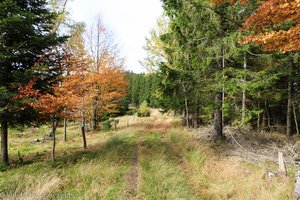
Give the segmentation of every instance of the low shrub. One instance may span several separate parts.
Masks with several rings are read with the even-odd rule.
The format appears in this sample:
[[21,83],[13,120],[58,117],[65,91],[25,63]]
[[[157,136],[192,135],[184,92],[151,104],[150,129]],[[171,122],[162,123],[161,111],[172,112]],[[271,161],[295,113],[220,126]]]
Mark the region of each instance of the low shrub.
[[143,101],[142,104],[141,104],[137,114],[138,117],[149,117],[151,114],[150,108],[148,107],[148,103],[145,101]]

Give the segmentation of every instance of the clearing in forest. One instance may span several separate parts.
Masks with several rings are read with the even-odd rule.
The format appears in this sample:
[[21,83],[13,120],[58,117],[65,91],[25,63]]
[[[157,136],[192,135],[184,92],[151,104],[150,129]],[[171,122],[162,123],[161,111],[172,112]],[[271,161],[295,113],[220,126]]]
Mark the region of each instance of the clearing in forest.
[[[121,117],[118,129],[108,132],[100,132],[87,135],[88,147],[85,151],[81,150],[81,139],[79,130],[74,126],[68,127],[69,137],[68,142],[63,142],[62,130],[58,129],[58,159],[54,164],[49,161],[51,140],[38,143],[32,142],[37,135],[30,135],[16,131],[12,136],[10,146],[13,153],[12,158],[16,160],[18,151],[20,151],[24,161],[23,165],[18,165],[0,173],[0,194],[3,199],[32,199],[33,195],[48,197],[55,195],[56,199],[167,199],[175,200],[182,199],[292,199],[293,181],[288,177],[273,177],[269,179],[266,175],[269,170],[274,170],[276,165],[269,162],[254,163],[240,157],[219,153],[224,144],[215,144],[199,139],[198,131],[178,128],[178,119],[162,114],[155,110],[150,118],[139,118],[132,116]],[[36,134],[42,134],[42,128]],[[26,198],[19,196],[27,194]]]

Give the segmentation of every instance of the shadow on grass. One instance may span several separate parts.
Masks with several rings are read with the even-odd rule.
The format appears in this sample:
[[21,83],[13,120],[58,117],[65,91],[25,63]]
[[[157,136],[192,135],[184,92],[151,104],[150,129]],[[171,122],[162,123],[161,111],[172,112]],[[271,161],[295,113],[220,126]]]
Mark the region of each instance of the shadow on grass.
[[158,155],[164,155],[167,162],[173,163],[177,163],[177,164],[181,162],[181,156],[174,152],[172,147],[170,143],[169,145],[169,142],[162,140],[162,134],[159,132],[153,132],[146,135],[144,135],[144,137],[142,141],[140,141],[139,145],[142,147],[143,151],[144,154],[151,159],[156,159]]
[[1,171],[5,171],[13,169],[17,169],[28,166],[29,167],[33,164],[55,168],[61,168],[78,163],[86,163],[90,162],[94,160],[108,159],[112,162],[122,163],[130,161],[134,147],[136,143],[136,139],[134,137],[122,136],[114,136],[106,141],[105,143],[101,144],[97,144],[89,147],[85,150],[81,150],[77,148],[75,149],[71,149],[67,155],[60,151],[56,152],[56,158],[55,162],[51,162],[48,157],[50,152],[46,152],[38,153],[35,155],[31,155],[27,157],[22,164],[14,163],[9,166],[2,167]]
[[129,161],[132,156],[132,152],[135,144],[135,140],[133,137],[115,136],[110,139],[105,143],[102,145],[96,145],[92,146],[87,150],[78,151],[66,156],[64,156],[57,158],[55,162],[51,165],[53,166],[73,164],[75,164],[78,162],[82,163],[89,162],[96,159],[108,159],[114,162],[122,163],[125,162]]

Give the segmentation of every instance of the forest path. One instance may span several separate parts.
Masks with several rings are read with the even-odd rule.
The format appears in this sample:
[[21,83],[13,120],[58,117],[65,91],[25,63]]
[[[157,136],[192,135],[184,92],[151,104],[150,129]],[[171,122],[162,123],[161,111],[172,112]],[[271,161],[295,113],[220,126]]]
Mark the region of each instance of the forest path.
[[125,116],[119,118],[120,122],[118,126],[120,131],[124,129],[124,135],[130,135],[135,141],[128,151],[132,154],[129,166],[124,176],[123,180],[122,199],[196,199],[191,187],[186,173],[184,167],[182,155],[172,149],[173,144],[168,137],[169,133],[174,127],[174,116],[165,114],[163,115],[156,109],[152,109],[150,117],[140,118],[133,116]]
[[139,175],[138,166],[138,144],[136,144],[133,149],[133,154],[130,168],[128,172],[125,177],[125,193],[124,198],[129,200],[132,199],[138,199],[138,179]]
[[[11,146],[18,145],[20,149],[31,153],[23,159],[29,163],[1,172],[0,186],[2,194],[18,195],[20,190],[32,194],[55,194],[60,195],[71,194],[76,199],[114,199],[118,200],[129,199],[151,200],[164,199],[168,200],[187,199],[242,199],[293,199],[293,176],[265,178],[268,171],[276,169],[277,164],[265,163],[256,164],[249,161],[228,151],[228,147],[232,146],[232,142],[226,142],[219,144],[209,142],[207,138],[207,128],[203,127],[198,130],[188,129],[180,127],[180,119],[167,114],[161,115],[157,110],[152,112],[150,117],[144,118],[138,118],[134,116],[127,116],[119,117],[120,123],[116,130],[91,134],[87,134],[88,149],[82,150],[82,138],[78,131],[78,125],[68,127],[69,138],[68,142],[63,142],[63,129],[59,127],[58,134],[59,139],[57,149],[57,159],[55,163],[51,163],[46,155],[50,155],[49,148],[51,141],[46,141],[42,143],[32,143],[37,136],[31,134],[33,129],[28,129],[25,133],[11,134],[12,140]],[[49,127],[39,128],[41,136],[49,131]],[[248,144],[253,135],[249,135],[249,140],[245,140]],[[255,134],[256,139],[260,134]],[[24,136],[20,140],[20,134]],[[17,150],[15,154],[17,159]],[[12,199],[8,197],[3,199]]]

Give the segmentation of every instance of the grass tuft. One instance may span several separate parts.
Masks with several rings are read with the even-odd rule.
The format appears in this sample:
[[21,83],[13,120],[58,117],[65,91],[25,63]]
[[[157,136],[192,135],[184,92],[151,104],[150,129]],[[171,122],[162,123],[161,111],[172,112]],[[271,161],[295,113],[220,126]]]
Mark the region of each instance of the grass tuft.
[[[120,125],[117,130],[107,132],[87,133],[88,150],[83,150],[80,130],[76,124],[68,127],[68,142],[63,142],[63,129],[58,127],[57,138],[56,160],[53,164],[50,160],[52,140],[42,140],[49,132],[50,128],[45,125],[38,128],[10,129],[10,150],[11,166],[0,165],[0,192],[2,199],[19,199],[10,197],[26,193],[38,195],[57,195],[59,199],[129,199],[123,194],[128,194],[130,188],[135,187],[133,191],[137,191],[136,199],[169,199],[173,200],[186,199],[210,199],[214,200],[233,199],[241,200],[254,199],[293,199],[293,176],[296,171],[289,169],[289,177],[274,177],[270,179],[266,176],[267,172],[276,170],[277,166],[272,163],[253,163],[239,157],[229,156],[222,156],[216,152],[213,146],[195,138],[191,130],[176,128],[171,124],[176,120],[166,115],[161,116],[159,112],[154,111],[149,119],[138,119],[133,116],[120,118]],[[19,151],[23,160],[23,164],[17,164]],[[134,174],[134,185],[129,180],[130,174]],[[33,141],[40,138],[40,142]],[[223,145],[219,145],[220,150]]]

